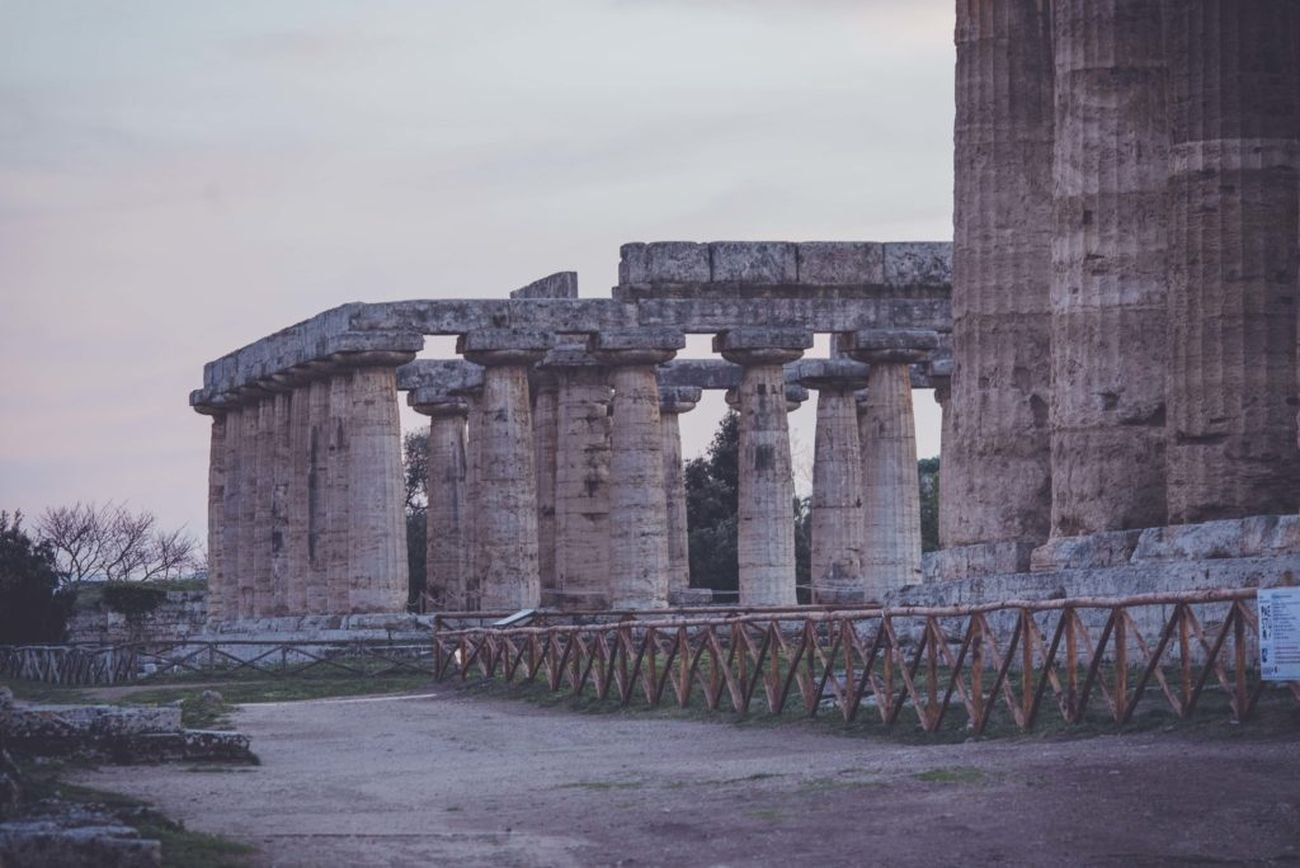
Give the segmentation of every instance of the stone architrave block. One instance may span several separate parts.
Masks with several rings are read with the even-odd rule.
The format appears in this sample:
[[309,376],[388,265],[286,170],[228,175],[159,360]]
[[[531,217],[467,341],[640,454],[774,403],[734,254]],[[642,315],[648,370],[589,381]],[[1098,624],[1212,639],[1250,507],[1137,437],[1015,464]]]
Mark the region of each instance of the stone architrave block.
[[797,279],[800,284],[828,286],[863,285],[880,285],[884,283],[884,244],[869,242],[802,242],[797,245]]
[[543,352],[553,347],[554,337],[548,332],[503,329],[482,329],[465,333],[457,339],[457,352],[481,352],[519,350]]
[[897,242],[884,244],[884,284],[892,288],[925,285],[929,286],[950,285],[952,278],[952,244],[945,242]]
[[510,299],[576,299],[578,295],[578,276],[576,272],[569,271],[556,273],[540,279],[511,292]]
[[811,331],[802,329],[746,327],[728,329],[713,338],[713,352],[749,350],[806,350],[813,345],[813,335]]
[[409,391],[428,388],[439,389],[449,392],[469,390],[482,387],[483,378],[483,367],[465,360],[440,360],[418,359],[399,367],[396,372],[398,390]]
[[641,350],[645,349],[664,350],[678,350],[685,347],[685,334],[680,330],[664,327],[648,327],[644,328],[600,332],[593,336],[592,348],[600,350]]
[[798,258],[796,245],[789,242],[724,242],[709,243],[712,278],[713,282],[733,282],[753,284],[795,284],[798,279]]
[[711,279],[709,245],[694,242],[668,241],[662,242],[624,244],[621,249],[620,284],[697,283],[706,283]]

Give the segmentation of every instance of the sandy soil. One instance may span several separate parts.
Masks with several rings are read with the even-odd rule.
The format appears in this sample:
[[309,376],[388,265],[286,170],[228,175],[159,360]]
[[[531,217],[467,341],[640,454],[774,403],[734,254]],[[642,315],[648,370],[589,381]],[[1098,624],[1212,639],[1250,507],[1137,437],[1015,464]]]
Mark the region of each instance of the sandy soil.
[[243,706],[235,717],[264,763],[258,768],[216,772],[178,766],[111,768],[81,773],[77,782],[149,798],[188,826],[248,841],[259,847],[258,865],[762,865],[1185,864],[1189,862],[1300,862],[1300,737],[1206,738],[1164,733],[1063,740],[1021,739],[918,747],[834,735],[797,725],[750,727],[640,715],[583,715],[448,690],[418,697],[336,700]]

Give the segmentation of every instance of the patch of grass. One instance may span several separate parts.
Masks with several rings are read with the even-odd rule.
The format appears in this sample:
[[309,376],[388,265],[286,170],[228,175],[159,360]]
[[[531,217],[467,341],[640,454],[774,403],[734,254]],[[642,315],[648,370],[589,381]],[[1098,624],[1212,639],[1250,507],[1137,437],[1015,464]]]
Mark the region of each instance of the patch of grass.
[[588,789],[598,791],[603,791],[625,789],[635,789],[643,787],[645,783],[638,781],[581,781],[557,785],[556,789]]
[[958,767],[936,768],[918,773],[912,776],[918,780],[930,783],[952,783],[956,784],[979,783],[987,779],[986,773],[977,768],[956,766]]
[[29,702],[68,704],[86,703],[91,701],[83,690],[78,688],[7,678],[0,678],[0,686],[8,687],[18,700]]

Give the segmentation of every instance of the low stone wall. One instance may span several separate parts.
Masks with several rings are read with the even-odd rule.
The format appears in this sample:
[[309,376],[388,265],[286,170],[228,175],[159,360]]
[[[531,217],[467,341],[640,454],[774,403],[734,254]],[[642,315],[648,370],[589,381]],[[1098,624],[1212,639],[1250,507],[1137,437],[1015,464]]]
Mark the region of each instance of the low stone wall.
[[192,637],[204,631],[207,617],[206,590],[167,591],[163,600],[154,611],[130,618],[126,615],[112,610],[102,598],[94,606],[74,612],[67,625],[67,641],[71,643],[94,643],[117,644],[133,641],[170,641]]

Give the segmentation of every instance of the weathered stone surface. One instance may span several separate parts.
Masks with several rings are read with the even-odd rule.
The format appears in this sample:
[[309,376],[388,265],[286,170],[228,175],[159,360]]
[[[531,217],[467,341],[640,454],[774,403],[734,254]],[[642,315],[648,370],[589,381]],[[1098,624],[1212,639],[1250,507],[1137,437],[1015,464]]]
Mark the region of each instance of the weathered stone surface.
[[578,298],[578,276],[576,272],[558,272],[533,282],[510,293],[510,299],[552,299],[556,298],[573,299]]
[[246,538],[251,549],[251,614],[255,616],[270,616],[276,614],[273,605],[272,542],[272,511],[275,476],[275,460],[277,433],[275,407],[276,397],[268,395],[257,402],[253,456],[254,478],[250,487],[253,499],[250,527]]
[[328,538],[328,512],[331,477],[329,470],[330,412],[331,380],[323,379],[312,382],[307,388],[308,418],[307,446],[308,464],[306,512],[307,516],[307,570],[304,578],[306,606],[305,613],[319,615],[329,612],[329,569],[327,565],[330,544]]
[[963,546],[948,546],[939,551],[928,553],[923,558],[923,573],[925,582],[946,581],[1002,574],[1029,572],[1031,565],[1031,558],[1035,547],[1033,543],[1009,541],[1003,542],[974,544]]
[[559,446],[556,458],[556,562],[557,587],[567,608],[603,608],[609,605],[609,532],[611,453],[611,390],[606,369],[595,366],[569,368],[561,372],[558,411]]
[[483,367],[462,359],[444,360],[417,359],[401,366],[397,370],[397,388],[406,391],[419,391],[427,388],[451,394],[456,391],[472,390],[481,388],[483,377]]
[[[590,336],[587,351],[599,360],[601,352],[613,351],[626,352],[647,350],[652,352],[675,351],[685,347],[685,334],[679,330],[661,327],[602,332]],[[671,356],[662,360],[667,361]]]
[[1041,542],[1048,536],[1050,508],[1050,360],[1049,289],[1051,270],[1053,109],[1051,22],[1049,6],[1032,0],[990,0],[957,3],[953,287],[953,344],[957,362],[952,379],[952,449],[945,452],[941,498],[961,505],[952,518],[950,545],[1012,541]]
[[1296,448],[1296,301],[1298,290],[1300,215],[1296,196],[1300,151],[1300,5],[1288,2],[1223,3],[1202,1],[1173,4],[1167,25],[1171,64],[1171,197],[1169,329],[1168,505],[1170,521],[1192,522],[1269,512],[1292,512],[1300,499],[1300,452]]
[[938,333],[926,330],[890,329],[869,329],[848,333],[845,349],[857,360],[868,363],[913,364],[928,360],[930,353],[937,349],[939,342]]
[[531,376],[530,386],[533,414],[534,450],[534,464],[537,477],[537,513],[539,557],[539,580],[542,593],[557,590],[556,565],[556,470],[558,446],[558,375],[552,370],[535,370]]
[[804,329],[791,328],[734,327],[716,335],[713,340],[713,350],[731,361],[744,365],[748,362],[730,358],[729,354],[750,352],[765,353],[771,352],[780,356],[790,356],[782,359],[781,363],[797,359],[805,349],[811,348],[813,341],[812,332]]
[[792,373],[799,384],[808,389],[825,390],[847,390],[854,391],[865,388],[869,366],[848,358],[832,358],[830,359],[802,359],[790,365],[787,369],[787,377]]
[[[658,367],[657,376],[661,389],[676,387],[694,387],[709,390],[723,390],[734,389],[739,385],[743,371],[742,365],[719,359],[675,359]],[[800,383],[807,379],[815,379],[822,371],[834,377],[850,371],[860,372],[865,376],[866,367],[861,363],[845,358],[830,359],[802,359],[784,366],[784,377],[787,383]],[[912,387],[916,389],[933,388],[927,369],[937,363],[951,364],[951,355],[941,355],[945,350],[937,349],[926,364],[913,365],[910,370]],[[830,366],[823,366],[822,362],[829,362]]]
[[443,611],[461,611],[465,609],[464,576],[468,568],[466,536],[468,520],[466,483],[467,463],[465,438],[468,405],[464,400],[437,405],[421,405],[419,409],[430,416],[426,520],[426,590]]
[[59,819],[33,819],[0,824],[0,864],[36,868],[154,868],[162,865],[161,845],[158,840],[140,838],[138,832],[106,815],[82,813],[75,820]]
[[[212,579],[210,575],[208,591],[167,591],[157,607],[150,612],[130,617],[110,609],[102,600],[93,607],[79,607],[67,621],[67,642],[125,643],[144,639],[166,641],[202,634],[208,621],[213,620],[211,612]],[[229,614],[231,618],[238,617],[236,612]]]
[[350,576],[349,571],[351,520],[351,441],[348,435],[348,423],[352,405],[352,373],[345,370],[332,375],[329,380],[326,457],[324,464],[326,493],[323,514],[324,530],[323,535],[326,605],[328,612],[350,612]]
[[883,283],[892,288],[927,286],[949,286],[952,280],[952,244],[945,242],[893,242],[884,244],[883,267]]
[[707,244],[692,242],[655,242],[651,243],[631,243],[622,245],[619,274],[620,284],[658,283],[706,282],[711,279],[710,252]]
[[285,545],[288,553],[288,573],[286,578],[285,615],[310,611],[308,599],[311,580],[310,520],[311,480],[311,384],[305,384],[293,389],[289,406],[287,446],[288,450],[286,490],[288,517]]
[[290,462],[290,426],[292,389],[274,395],[272,400],[271,463],[271,498],[269,518],[270,574],[270,594],[263,606],[270,615],[286,615],[289,611],[290,583],[299,572],[290,544],[289,529],[294,506],[290,501],[289,492],[293,469]]
[[686,492],[679,419],[679,415],[694,408],[701,395],[701,390],[697,388],[681,387],[666,389],[659,387],[663,461],[663,480],[666,504],[666,527],[668,538],[668,599],[671,604],[676,595],[688,588],[690,575]]
[[511,329],[484,329],[465,333],[458,338],[456,350],[472,362],[484,365],[501,365],[500,356],[491,356],[485,361],[474,358],[479,354],[504,353],[518,353],[521,361],[530,363],[538,360],[544,352],[554,346],[554,336],[546,332]]
[[1054,6],[1056,80],[1055,223],[1052,264],[1052,535],[1061,536],[1163,524],[1165,519],[1164,419],[1168,152],[1167,85],[1160,5],[1139,0],[1118,0],[1101,4],[1079,0],[1067,0]]
[[711,242],[709,246],[711,262],[711,280],[715,282],[729,282],[763,284],[790,284],[798,282],[798,274],[796,246],[788,242]]
[[210,439],[208,492],[208,524],[207,528],[209,585],[211,592],[207,596],[209,618],[219,619],[225,616],[226,583],[228,570],[224,537],[226,469],[228,446],[226,440],[227,416],[223,413],[212,417]]
[[905,365],[884,363],[873,365],[869,374],[866,400],[862,403],[858,420],[862,459],[863,514],[865,526],[862,587],[867,600],[880,601],[894,588],[922,581],[919,487],[914,420],[908,371]]
[[802,242],[797,244],[797,270],[798,282],[804,284],[838,286],[855,285],[879,285],[885,283],[885,245],[869,242]]

